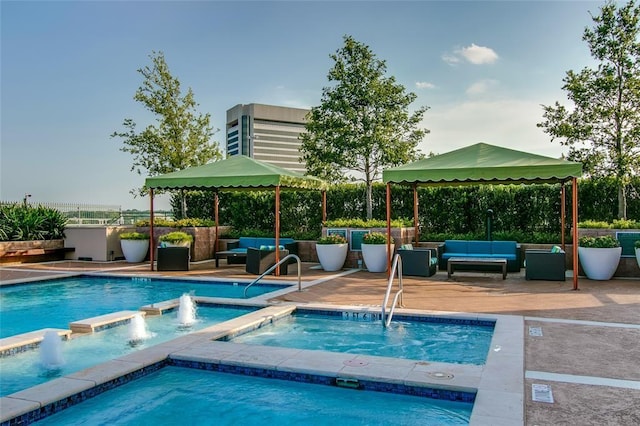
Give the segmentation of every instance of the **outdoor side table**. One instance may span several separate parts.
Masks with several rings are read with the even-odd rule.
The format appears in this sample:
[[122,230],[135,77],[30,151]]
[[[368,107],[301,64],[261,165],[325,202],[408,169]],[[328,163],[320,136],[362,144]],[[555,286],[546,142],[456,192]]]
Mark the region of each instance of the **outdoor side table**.
[[157,271],[189,271],[189,261],[190,247],[159,247],[157,250]]

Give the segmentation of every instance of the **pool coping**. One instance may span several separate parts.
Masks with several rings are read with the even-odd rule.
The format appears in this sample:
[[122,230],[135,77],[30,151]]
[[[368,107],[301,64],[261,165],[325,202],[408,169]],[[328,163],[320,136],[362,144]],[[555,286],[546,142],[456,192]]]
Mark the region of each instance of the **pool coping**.
[[[298,308],[308,310],[375,312],[379,309],[369,306],[283,303],[269,306],[195,332],[115,359],[63,377],[0,398],[1,424],[13,424],[31,413],[50,410],[83,395],[92,396],[104,387],[110,388],[122,383],[126,377],[138,378],[144,370],[160,368],[172,359],[184,362],[208,362],[241,367],[266,369],[304,374],[327,375],[331,377],[401,384],[462,392],[475,392],[476,396],[470,421],[470,426],[524,424],[524,318],[520,316],[396,309],[398,315],[446,317],[459,320],[496,321],[490,349],[485,365],[450,364],[351,354],[242,344],[217,340],[226,335],[248,327],[255,328],[289,314]],[[215,300],[216,304],[226,304],[215,298],[205,298]],[[226,299],[227,304],[238,304],[232,300]]]

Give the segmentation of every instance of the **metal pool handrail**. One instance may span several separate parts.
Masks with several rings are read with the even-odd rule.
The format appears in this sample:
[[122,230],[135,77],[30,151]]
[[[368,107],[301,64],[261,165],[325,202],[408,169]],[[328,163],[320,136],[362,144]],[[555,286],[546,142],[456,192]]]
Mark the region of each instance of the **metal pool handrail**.
[[243,297],[247,298],[246,297],[247,291],[252,285],[256,283],[260,280],[265,276],[274,270],[290,258],[296,258],[298,277],[298,291],[301,291],[301,260],[297,255],[293,254],[289,254],[286,256],[277,263],[268,269],[257,278],[246,286],[243,293]]
[[[389,278],[386,292],[382,306],[382,322],[385,327],[388,327],[390,323],[396,306],[399,301],[399,306],[403,308],[403,303],[402,296],[403,292],[402,273],[402,260],[399,254],[396,254],[393,260],[391,272]],[[386,314],[386,306],[387,306],[393,284],[395,271],[397,272],[398,278],[399,288],[394,297],[388,317],[385,320]]]

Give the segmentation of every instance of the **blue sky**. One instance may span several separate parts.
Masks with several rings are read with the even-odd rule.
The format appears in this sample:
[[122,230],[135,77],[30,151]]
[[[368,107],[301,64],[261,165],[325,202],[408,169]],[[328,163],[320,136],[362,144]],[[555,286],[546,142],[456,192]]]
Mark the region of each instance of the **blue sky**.
[[[413,106],[430,106],[422,125],[431,131],[419,146],[424,153],[441,153],[479,142],[483,142],[558,158],[567,151],[535,126],[542,120],[542,106],[558,101],[569,106],[561,87],[566,71],[595,66],[581,37],[585,28],[593,25],[590,13],[597,15],[603,2],[571,1],[319,1],[147,1],[131,2],[109,1],[1,1],[1,93],[0,200],[19,201],[29,192],[32,202],[69,202],[116,205],[126,208],[148,209],[149,197],[135,198],[128,191],[143,185],[145,176],[129,171],[134,157],[119,150],[123,143],[109,134],[122,129],[123,118],[132,118],[141,129],[152,121],[150,116],[132,97],[143,80],[136,70],[149,64],[151,51],[162,51],[173,75],[179,79],[185,92],[191,86],[202,113],[211,113],[213,126],[221,130],[213,136],[224,150],[225,110],[239,103],[258,103],[307,108],[320,104],[322,88],[329,85],[326,75],[333,64],[329,56],[342,46],[346,34],[365,44],[387,64],[387,74],[419,96]],[[160,197],[155,207],[168,207],[167,198]]]

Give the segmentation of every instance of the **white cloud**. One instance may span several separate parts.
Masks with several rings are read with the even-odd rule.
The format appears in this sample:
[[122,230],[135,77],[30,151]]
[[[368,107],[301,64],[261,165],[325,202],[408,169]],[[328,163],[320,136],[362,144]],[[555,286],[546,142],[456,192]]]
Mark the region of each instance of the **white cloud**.
[[498,59],[498,55],[490,48],[476,45],[472,43],[471,46],[463,48],[458,51],[466,60],[474,64],[487,64],[494,63]]
[[475,101],[438,106],[434,105],[424,116],[421,126],[431,131],[425,138],[419,147],[423,153],[433,152],[440,154],[481,142],[555,158],[559,158],[567,150],[556,142],[552,143],[549,136],[535,125],[542,120],[542,108],[539,101],[507,99],[498,101]]
[[427,82],[416,82],[415,84],[416,88],[421,89],[431,89],[435,88],[435,85],[431,83]]
[[461,48],[454,51],[454,53],[447,53],[442,56],[443,61],[451,65],[457,65],[461,60],[461,58],[475,65],[490,64],[495,62],[499,57],[495,51],[489,47],[479,46],[472,43],[470,46]]
[[447,53],[442,55],[442,60],[450,65],[456,65],[460,62],[460,58],[452,54]]
[[482,80],[474,83],[467,88],[466,92],[468,95],[475,96],[487,93],[492,89],[498,86],[499,84],[498,80],[485,79],[487,80]]

